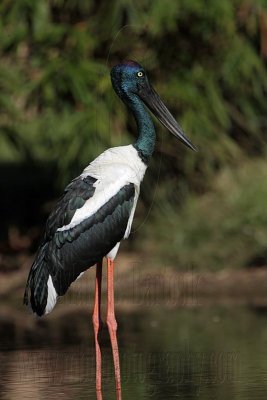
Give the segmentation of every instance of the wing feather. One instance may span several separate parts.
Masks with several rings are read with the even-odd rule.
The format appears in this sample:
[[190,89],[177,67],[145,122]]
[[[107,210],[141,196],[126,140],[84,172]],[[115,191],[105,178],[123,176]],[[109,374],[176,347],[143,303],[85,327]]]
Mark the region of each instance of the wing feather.
[[134,202],[135,192],[135,188],[133,184],[127,184],[95,213],[77,225],[65,231],[60,231],[56,232],[48,247],[47,253],[49,256],[47,261],[57,293],[62,296],[66,291],[71,283],[84,271],[108,254],[114,247],[119,242],[123,239]]
[[87,200],[93,196],[95,191],[95,187],[93,186],[97,179],[90,176],[87,176],[83,178],[79,176],[72,181],[65,189],[64,193],[57,203],[54,209],[49,216],[46,225],[44,238],[42,243],[44,243],[51,240],[56,231],[63,226],[69,224],[73,217],[76,211],[84,205]]

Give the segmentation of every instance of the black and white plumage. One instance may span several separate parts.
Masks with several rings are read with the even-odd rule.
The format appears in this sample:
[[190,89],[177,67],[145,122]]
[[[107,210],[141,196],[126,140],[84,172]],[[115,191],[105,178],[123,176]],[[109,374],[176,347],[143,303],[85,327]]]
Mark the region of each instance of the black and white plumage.
[[30,305],[34,313],[40,316],[49,313],[55,305],[58,296],[64,295],[70,285],[74,281],[86,270],[106,256],[112,261],[116,256],[121,240],[129,236],[135,210],[139,194],[140,185],[153,152],[155,144],[155,129],[146,107],[150,109],[158,119],[170,132],[191,149],[196,149],[185,135],[181,128],[150,84],[143,68],[138,63],[127,61],[114,66],[111,71],[111,78],[114,89],[118,95],[126,104],[132,112],[136,120],[138,131],[137,141],[132,145],[117,147],[106,150],[87,167],[80,176],[73,180],[67,187],[64,194],[49,217],[46,226],[44,236],[29,274],[24,297],[24,303]]
[[[58,296],[64,295],[71,283],[77,279],[84,271],[106,256],[114,260],[121,240],[129,236],[140,188],[140,184],[142,180],[147,166],[141,159],[133,145],[108,149],[92,162],[83,172],[80,176],[75,179],[67,186],[63,195],[50,215],[47,221],[45,233],[29,275],[24,297],[24,301],[27,305],[29,301],[33,312],[40,316],[50,312],[55,305]],[[30,289],[30,299],[27,297]]]

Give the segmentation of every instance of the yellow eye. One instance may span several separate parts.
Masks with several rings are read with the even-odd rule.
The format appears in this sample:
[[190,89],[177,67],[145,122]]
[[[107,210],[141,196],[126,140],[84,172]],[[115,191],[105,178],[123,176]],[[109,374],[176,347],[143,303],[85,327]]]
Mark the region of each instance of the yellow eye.
[[141,77],[145,74],[141,71],[139,71],[137,74],[138,77]]

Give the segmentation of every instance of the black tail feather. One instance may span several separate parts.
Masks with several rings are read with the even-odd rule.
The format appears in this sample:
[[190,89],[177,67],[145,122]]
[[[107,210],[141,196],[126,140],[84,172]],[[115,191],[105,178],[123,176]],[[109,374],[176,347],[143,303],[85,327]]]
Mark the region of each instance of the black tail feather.
[[[41,247],[33,264],[30,271],[26,285],[23,301],[24,304],[31,307],[32,311],[38,315],[38,316],[42,316],[45,312],[47,302],[48,292],[47,283],[49,276],[49,274],[45,259],[45,255],[46,245]],[[30,299],[29,296],[29,290],[30,292]]]

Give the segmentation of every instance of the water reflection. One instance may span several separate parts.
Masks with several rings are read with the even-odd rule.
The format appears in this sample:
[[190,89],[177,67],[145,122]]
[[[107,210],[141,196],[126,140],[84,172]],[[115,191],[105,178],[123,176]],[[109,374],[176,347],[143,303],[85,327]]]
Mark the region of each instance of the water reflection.
[[[155,309],[140,313],[118,315],[120,326],[119,335],[121,359],[123,398],[128,400],[145,399],[214,399],[236,398],[240,399],[255,398],[260,399],[266,398],[267,388],[267,325],[263,315],[244,307],[236,308],[217,307],[188,310],[177,310]],[[20,398],[31,399],[95,399],[95,368],[93,334],[89,337],[89,330],[83,328],[84,336],[74,345],[63,345],[59,342],[46,344],[41,348],[32,348],[21,344],[20,349],[12,351],[1,352],[1,376],[0,399],[8,400]],[[114,370],[107,332],[104,332],[103,349],[103,400],[115,399]]]
[[[127,394],[127,398],[136,398],[137,394],[141,398],[175,398],[178,394],[184,398],[194,398],[199,395],[201,385],[217,385],[232,381],[236,358],[235,354],[187,354],[171,352],[165,353],[161,352],[155,353],[130,353],[124,352],[122,358],[122,384]],[[93,352],[93,348],[89,350],[82,347],[80,349],[70,348],[66,350],[54,349],[43,349],[32,351],[20,351],[5,353],[2,357],[2,365],[5,365],[5,375],[2,379],[3,384],[2,391],[8,399],[17,399],[20,392],[27,393],[27,399],[45,399],[63,395],[68,399],[76,398],[81,399],[87,397],[94,398],[95,379]],[[114,376],[111,357],[103,357],[104,373],[103,372],[104,398],[114,398]]]

